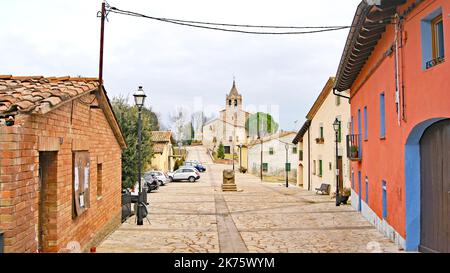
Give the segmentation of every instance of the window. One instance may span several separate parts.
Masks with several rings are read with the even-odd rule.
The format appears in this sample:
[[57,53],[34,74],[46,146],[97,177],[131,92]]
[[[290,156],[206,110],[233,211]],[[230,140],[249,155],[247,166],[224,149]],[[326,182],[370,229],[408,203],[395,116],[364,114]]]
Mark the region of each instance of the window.
[[365,178],[365,185],[366,191],[365,200],[366,204],[368,204],[369,194],[369,181],[367,175]]
[[274,154],[274,150],[273,147],[270,147],[269,150],[269,154],[272,155]]
[[229,106],[232,106],[232,100],[229,100]]
[[335,96],[336,100],[335,102],[336,106],[339,106],[341,103],[341,98],[339,96]]
[[316,160],[313,160],[313,175],[316,175]]
[[367,106],[365,106],[364,109],[364,140],[368,141],[368,117]]
[[323,173],[323,161],[321,160],[319,160],[319,175],[317,176],[322,177]]
[[102,164],[97,164],[97,196],[98,198],[102,196],[102,189],[103,171]]
[[262,170],[265,172],[269,171],[268,170],[268,163],[263,163],[262,166]]
[[227,154],[231,154],[231,150],[230,146],[224,146],[224,153]]
[[324,138],[324,130],[323,126],[320,126],[319,131],[319,138],[322,139]]
[[435,18],[431,23],[432,32],[433,54],[433,59],[442,58],[444,58],[444,35],[443,22],[442,13],[441,15]]
[[386,94],[382,93],[380,95],[380,138],[384,139],[386,134],[385,123],[385,95]]
[[428,69],[433,67],[441,63],[445,60],[444,43],[444,29],[442,8],[439,8],[430,14],[422,20],[421,25],[422,52],[422,63],[423,69]]
[[233,137],[231,136],[229,136],[229,142],[232,142],[233,141]]
[[383,180],[382,183],[382,213],[383,219],[386,219],[387,217],[387,188],[386,181]]
[[73,186],[72,190],[74,199],[73,200],[73,207],[74,205],[73,214],[73,218],[77,217],[84,213],[90,206],[90,157],[89,152],[85,151],[78,151],[73,153]]
[[286,163],[285,166],[285,171],[290,172],[291,170],[291,163]]
[[295,154],[297,154],[298,150],[297,151],[297,147],[293,147],[292,149],[292,153]]
[[303,161],[303,150],[300,150],[299,153],[299,161]]
[[234,106],[238,106],[238,100],[235,100],[234,102]]
[[236,136],[236,142],[239,142],[239,136]]

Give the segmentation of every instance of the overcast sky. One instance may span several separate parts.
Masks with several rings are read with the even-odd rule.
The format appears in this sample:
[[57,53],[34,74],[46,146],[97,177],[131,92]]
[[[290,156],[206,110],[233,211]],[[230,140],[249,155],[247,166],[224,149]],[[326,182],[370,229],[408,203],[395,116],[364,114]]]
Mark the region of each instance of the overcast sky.
[[[274,105],[282,129],[288,130],[301,126],[309,109],[329,77],[335,74],[349,30],[298,36],[259,36],[220,32],[183,27],[160,22],[114,14],[110,14],[106,27],[105,50],[105,86],[111,98],[122,94],[128,97],[141,84],[149,97],[148,105],[161,115],[163,123],[168,124],[168,113],[178,105],[192,106],[201,102],[208,109],[224,107],[225,96],[230,90],[234,75],[245,105],[251,105],[250,109],[259,109],[265,105]],[[0,74],[58,76],[98,76],[99,20],[96,16],[101,4],[101,0],[0,0]],[[280,0],[276,1],[258,0],[167,0],[151,1],[145,0],[109,0],[110,5],[154,16],[193,20],[248,24],[295,25],[350,25],[359,0],[338,1],[334,0]]]

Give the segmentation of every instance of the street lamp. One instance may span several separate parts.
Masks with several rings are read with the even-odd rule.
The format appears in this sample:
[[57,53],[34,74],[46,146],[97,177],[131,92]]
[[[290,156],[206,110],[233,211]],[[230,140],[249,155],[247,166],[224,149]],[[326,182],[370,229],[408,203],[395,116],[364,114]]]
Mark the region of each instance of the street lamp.
[[285,144],[286,154],[285,170],[286,176],[286,188],[290,187],[289,186],[288,181],[288,158],[289,144],[287,143]]
[[335,133],[335,140],[336,158],[336,206],[340,206],[339,183],[339,173],[340,171],[338,167],[338,137],[339,131],[341,124],[341,122],[336,118],[333,124],[333,126]]
[[138,179],[139,189],[137,209],[136,213],[137,221],[137,225],[143,225],[143,220],[145,211],[143,207],[144,205],[144,196],[142,190],[142,173],[141,175],[142,169],[142,130],[142,109],[144,105],[146,97],[145,93],[142,87],[143,86],[139,86],[138,90],[133,94],[136,105],[138,109]]

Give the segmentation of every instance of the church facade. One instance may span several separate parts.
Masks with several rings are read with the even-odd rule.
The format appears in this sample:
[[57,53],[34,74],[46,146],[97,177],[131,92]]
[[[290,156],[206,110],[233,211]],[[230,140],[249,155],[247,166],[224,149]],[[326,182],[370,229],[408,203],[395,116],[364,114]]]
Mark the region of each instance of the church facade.
[[219,112],[219,117],[204,124],[202,138],[203,145],[209,149],[216,151],[221,142],[225,148],[225,153],[227,157],[230,157],[233,152],[237,155],[239,150],[238,145],[247,145],[247,132],[245,128],[245,124],[250,114],[243,110],[243,102],[242,95],[238,92],[235,81],[233,81],[233,85],[229,93],[226,97],[225,108]]

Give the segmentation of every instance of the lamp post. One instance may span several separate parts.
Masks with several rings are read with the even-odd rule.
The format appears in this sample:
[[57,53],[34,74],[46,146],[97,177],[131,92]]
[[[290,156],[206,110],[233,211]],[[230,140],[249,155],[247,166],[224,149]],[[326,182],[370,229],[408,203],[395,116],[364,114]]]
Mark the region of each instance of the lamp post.
[[142,190],[142,173],[141,175],[142,169],[142,113],[142,109],[144,105],[146,96],[142,86],[139,86],[138,90],[133,94],[136,105],[138,109],[138,179],[139,189],[137,209],[136,213],[137,221],[137,225],[143,225],[144,210],[143,205],[144,207],[144,198]]
[[333,126],[335,133],[335,140],[336,164],[336,206],[340,206],[339,184],[339,173],[340,171],[338,167],[338,138],[339,130],[341,122],[336,118],[333,124]]
[[286,153],[286,161],[285,165],[286,181],[286,188],[290,187],[289,186],[288,181],[289,178],[288,177],[288,158],[289,144],[286,143],[285,145]]

